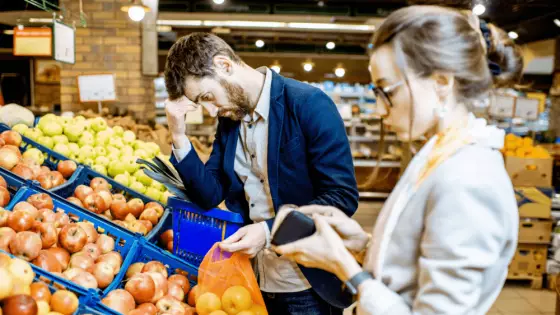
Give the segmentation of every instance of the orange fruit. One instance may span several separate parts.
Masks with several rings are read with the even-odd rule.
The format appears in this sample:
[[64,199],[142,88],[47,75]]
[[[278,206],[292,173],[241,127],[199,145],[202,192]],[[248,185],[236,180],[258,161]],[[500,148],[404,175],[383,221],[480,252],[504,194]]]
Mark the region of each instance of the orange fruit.
[[196,285],[192,287],[188,294],[188,298],[187,302],[190,306],[194,307],[196,306],[196,302],[198,298],[199,292],[199,287]]
[[199,315],[208,315],[215,311],[220,310],[222,306],[220,300],[216,294],[208,292],[203,294],[197,299],[196,304],[196,310]]
[[268,313],[266,307],[261,305],[253,304],[253,306],[249,309],[256,315],[268,315]]
[[249,290],[242,286],[234,286],[227,289],[222,296],[221,301],[223,310],[227,312],[228,314],[233,315],[240,313],[242,311],[249,310],[252,305],[252,299]]
[[237,313],[237,315],[256,315],[253,311],[247,310]]
[[209,314],[210,315],[228,315],[227,313],[221,310],[216,310],[218,311],[215,311]]

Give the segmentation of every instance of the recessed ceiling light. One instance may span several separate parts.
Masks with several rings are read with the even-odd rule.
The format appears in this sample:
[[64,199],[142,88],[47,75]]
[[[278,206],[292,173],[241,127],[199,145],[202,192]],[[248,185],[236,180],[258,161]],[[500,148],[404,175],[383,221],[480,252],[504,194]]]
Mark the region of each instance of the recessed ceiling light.
[[326,44],[326,48],[330,50],[334,49],[336,46],[334,42],[329,42]]
[[214,3],[220,5],[224,3],[226,1],[224,0],[213,0]]
[[340,78],[344,77],[346,72],[345,68],[344,68],[341,66],[340,66],[335,69],[335,75]]
[[508,36],[512,39],[517,39],[519,37],[518,33],[514,32],[515,31],[510,31],[508,34]]
[[478,4],[474,6],[472,10],[473,14],[479,16],[485,13],[486,9],[486,7],[482,4]]
[[306,72],[309,72],[313,70],[314,64],[312,61],[308,59],[308,60],[303,63],[303,67]]
[[258,39],[255,43],[256,47],[261,48],[265,45],[265,42],[264,41],[259,39],[259,41]]
[[320,1],[316,4],[320,7],[323,7],[325,5],[324,1]]
[[556,26],[560,27],[560,19],[554,19],[554,24],[555,22]]

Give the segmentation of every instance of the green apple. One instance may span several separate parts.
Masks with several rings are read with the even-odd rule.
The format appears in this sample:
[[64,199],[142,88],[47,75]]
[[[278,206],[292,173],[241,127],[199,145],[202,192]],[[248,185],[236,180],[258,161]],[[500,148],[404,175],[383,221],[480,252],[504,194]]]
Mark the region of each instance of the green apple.
[[97,156],[95,160],[95,164],[97,165],[101,165],[105,167],[107,167],[109,165],[110,161],[108,157],[106,156]]
[[165,191],[167,192],[164,192],[159,200],[162,204],[166,205],[168,201],[168,198],[173,196],[175,195],[171,194],[169,191]]
[[79,151],[79,155],[83,156],[86,158],[95,159],[96,155],[96,153],[93,147],[89,145],[84,145],[86,146],[82,146]]
[[152,182],[153,182],[152,178],[151,178],[145,174],[143,169],[140,169],[134,173],[134,177],[141,183],[148,187],[151,186]]
[[122,156],[130,156],[134,155],[134,151],[132,147],[128,145],[127,145],[123,147],[122,147],[120,151]]
[[93,170],[101,174],[106,175],[107,175],[107,171],[105,166],[101,165],[96,165],[95,163],[92,167]]
[[114,161],[119,161],[121,156],[119,154],[111,153],[107,155],[108,160],[109,158],[110,163],[112,163]]
[[64,134],[68,137],[69,141],[74,142],[78,142],[85,130],[85,127],[83,123],[75,123],[73,124],[67,125],[64,129]]
[[43,136],[43,133],[37,128],[30,128],[24,132],[24,136],[31,139],[31,140],[36,141],[41,137]]
[[98,133],[97,134],[95,138],[96,144],[96,146],[107,146],[111,137],[111,136],[106,130]]
[[30,128],[27,125],[23,124],[16,124],[16,125],[12,127],[12,131],[13,130],[21,134],[21,135],[25,135],[23,134]]
[[109,140],[109,145],[113,146],[119,149],[123,147],[124,147],[125,143],[124,145],[123,139],[115,137],[114,137]]
[[163,192],[167,189],[166,188],[162,183],[156,181],[152,181],[151,185],[149,186],[156,189],[157,189],[162,192]]
[[147,142],[146,145],[145,149],[149,152],[152,158],[159,154],[161,150],[160,149],[159,145],[153,142]]
[[68,143],[68,147],[70,152],[74,155],[78,155],[79,151],[80,148],[78,144],[74,143]]
[[87,158],[85,159],[84,159],[82,163],[83,165],[90,166],[90,167],[94,165],[94,160],[91,158]]
[[61,143],[63,144],[67,144],[69,143],[69,139],[64,135],[58,135],[53,137],[52,137],[55,144]]
[[126,170],[124,162],[121,161],[117,159],[118,160],[111,160],[111,161],[108,167],[108,172],[109,176],[113,177],[113,178],[118,175],[121,174],[125,173]]
[[115,136],[114,135],[114,132],[112,128],[110,127],[107,128],[107,129],[103,131],[103,132],[107,134],[111,137]]
[[54,146],[54,141],[51,137],[43,136],[42,137],[38,137],[40,138],[36,141],[40,144],[50,149],[52,149]]
[[52,122],[56,122],[58,120],[56,115],[55,115],[51,113],[46,115],[45,115],[40,118],[37,125],[40,129],[43,126]]
[[148,187],[146,190],[145,195],[150,198],[156,200],[160,200],[162,197],[163,193],[157,189],[156,189],[152,187]]
[[73,123],[73,118],[72,117],[64,116],[58,116],[58,123],[63,126],[63,128]]
[[80,147],[87,146],[91,146],[95,145],[95,141],[94,137],[90,132],[84,131],[78,142],[78,144]]
[[48,122],[42,125],[39,125],[39,127],[46,137],[47,136],[52,137],[57,135],[61,135],[63,132],[63,127],[58,122],[54,121],[50,122]]
[[121,159],[125,166],[125,170],[129,173],[133,174],[134,173],[139,169],[140,165],[136,163],[136,158],[133,156],[122,156]]
[[146,190],[146,188],[142,183],[138,182],[135,182],[130,184],[130,188],[142,194],[144,194]]
[[115,155],[120,156],[121,154],[119,149],[113,146],[110,145],[106,147],[106,152],[107,150],[108,155]]
[[84,163],[82,162],[88,158],[84,156],[79,154],[78,152],[76,155],[75,153],[73,160],[74,160],[78,163]]
[[113,132],[115,136],[122,137],[122,136],[124,133],[124,129],[120,126],[116,126],[112,128]]
[[142,149],[139,149],[135,151],[134,152],[133,156],[134,155],[143,159],[148,159],[150,158],[149,153]]
[[45,157],[44,156],[42,152],[38,149],[34,148],[29,148],[24,152],[22,156],[25,160],[27,158],[31,159],[36,162],[40,165],[42,165],[44,162]]
[[122,138],[125,144],[131,144],[136,140],[136,136],[133,131],[128,130],[124,132]]
[[123,173],[121,174],[119,174],[114,177],[114,180],[119,183],[123,185],[128,187],[129,185],[129,176],[127,174]]
[[54,151],[59,153],[65,156],[69,156],[70,155],[70,151],[67,145],[63,143],[56,143],[53,149]]
[[91,127],[94,131],[98,132],[106,130],[108,126],[107,127],[107,122],[102,117],[98,117],[94,119],[93,119],[91,123]]
[[145,143],[146,144],[144,141],[140,140],[136,140],[133,142],[133,146],[135,150],[142,149],[146,148],[145,147]]
[[98,156],[106,156],[107,154],[107,152],[105,148],[101,146],[96,146],[94,149],[97,157]]
[[85,117],[80,115],[81,116],[76,116],[74,119],[75,122],[82,122],[86,121],[86,118]]

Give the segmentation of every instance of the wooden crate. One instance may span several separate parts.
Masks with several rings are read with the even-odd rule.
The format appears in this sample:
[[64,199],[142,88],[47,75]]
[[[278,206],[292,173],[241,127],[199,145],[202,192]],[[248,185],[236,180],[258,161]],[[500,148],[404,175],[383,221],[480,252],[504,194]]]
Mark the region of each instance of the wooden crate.
[[538,158],[533,159],[529,158],[511,157],[512,156],[506,158],[506,169],[511,179],[514,186],[538,186],[547,187],[552,185],[552,179],[553,159],[551,158],[546,159]]
[[552,220],[541,220],[525,218],[525,219],[521,218],[519,224],[518,243],[545,244],[549,244],[550,242],[553,224]]

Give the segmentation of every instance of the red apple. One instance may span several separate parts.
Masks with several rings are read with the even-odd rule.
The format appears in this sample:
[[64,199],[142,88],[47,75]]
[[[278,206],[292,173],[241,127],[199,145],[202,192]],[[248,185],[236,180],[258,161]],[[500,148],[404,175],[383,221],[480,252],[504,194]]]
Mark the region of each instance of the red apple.
[[80,251],[84,247],[87,242],[87,235],[85,231],[81,227],[76,224],[68,224],[62,228],[59,234],[59,244],[71,253],[75,253]]
[[97,178],[93,178],[90,183],[90,187],[94,190],[100,189],[104,189],[108,191],[112,188],[111,187],[107,181],[104,178],[100,177],[95,177]]
[[186,276],[179,274],[174,274],[176,275],[172,275],[168,278],[168,282],[169,284],[174,283],[179,285],[182,289],[184,293],[184,294],[188,294],[188,293],[190,289],[190,284]]
[[101,255],[96,261],[96,263],[104,262],[108,262],[113,268],[114,272],[114,275],[117,275],[122,265],[122,256],[117,252],[109,252],[109,253]]
[[105,201],[101,196],[96,193],[92,193],[85,197],[84,201],[83,199],[84,208],[88,210],[98,214],[102,213],[108,209],[108,207],[105,202]]
[[156,315],[158,311],[158,310],[154,304],[150,303],[144,303],[140,305],[135,309],[142,311],[141,315]]
[[16,232],[12,229],[8,227],[1,227],[0,230],[0,249],[7,252],[10,252],[9,245],[16,235]]
[[166,248],[168,251],[173,253],[173,241],[171,241],[167,243]]
[[97,281],[99,286],[99,288],[104,289],[109,286],[114,279],[114,272],[113,268],[110,263],[106,262],[98,262],[94,267],[93,274]]
[[44,175],[42,174],[46,175],[50,174],[51,170],[46,166],[41,166],[40,169],[39,175]]
[[124,201],[117,199],[113,198],[113,201],[110,208],[112,217],[119,220],[124,220],[130,212],[130,210],[128,204]]
[[1,133],[0,136],[4,141],[6,145],[12,145],[18,147],[20,146],[22,142],[22,138],[20,134],[17,132],[12,130],[8,130]]
[[70,267],[66,271],[65,270],[63,274],[65,278],[70,280],[79,274],[86,271],[84,269],[77,267]]
[[75,197],[68,197],[66,200],[78,206],[83,208],[84,206],[80,199],[79,199]]
[[145,274],[136,274],[126,282],[125,288],[134,298],[136,303],[139,304],[150,302],[153,298],[155,293],[155,284],[153,280],[149,275]]
[[36,302],[30,295],[24,294],[18,294],[8,297],[3,300],[2,310],[4,315],[33,315],[38,314],[38,307]]
[[142,269],[144,265],[145,264],[141,262],[137,262],[129,266],[126,273],[126,279],[129,279],[134,275],[142,272]]
[[102,254],[106,254],[114,250],[115,246],[115,240],[107,235],[105,234],[101,234],[98,238],[96,242]]
[[36,258],[41,250],[42,244],[40,237],[36,234],[32,232],[27,231],[23,231],[16,234],[16,235],[11,241],[9,245],[10,250],[13,255],[26,261],[30,261]]
[[164,209],[162,205],[156,202],[151,202],[147,203],[144,209],[144,210],[152,208],[155,209],[158,214],[158,217],[160,217],[163,215],[164,211]]
[[53,187],[56,187],[62,185],[64,182],[64,178],[62,174],[60,172],[56,171],[52,171],[51,174],[53,181]]
[[80,268],[90,273],[93,272],[93,268],[95,264],[95,262],[93,258],[86,253],[82,252],[79,252],[72,255],[70,260],[69,267],[72,268]]
[[46,250],[41,250],[38,255],[33,261],[32,259],[32,264],[33,264],[41,268],[50,272],[58,272],[58,273],[62,272],[62,267],[61,265],[54,254]]
[[40,184],[40,186],[44,189],[48,190],[54,187],[53,182],[54,178],[53,178],[52,174],[48,173],[43,173],[39,175],[36,179]]
[[2,187],[0,187],[0,207],[3,207],[7,205],[10,201],[11,200],[9,192],[6,188]]
[[113,194],[113,201],[125,201],[126,203],[126,199],[124,195],[122,194]]
[[11,173],[12,172],[25,180],[30,180],[34,178],[34,174],[32,169],[29,167],[21,163],[20,163],[15,166],[15,167],[11,169]]
[[95,192],[101,197],[102,197],[105,202],[106,208],[105,212],[106,211],[110,208],[111,205],[113,200],[112,195],[108,190],[96,190]]
[[148,229],[147,228],[144,224],[139,221],[134,221],[129,223],[129,230],[133,232],[138,233],[142,235],[146,235],[148,233]]
[[69,224],[70,222],[68,215],[61,211],[59,211],[55,213],[55,225],[57,228],[61,228]]
[[94,261],[98,259],[101,254],[101,250],[97,244],[93,243],[87,243],[81,251],[89,255]]
[[27,213],[33,217],[34,220],[36,218],[38,214],[38,209],[30,203],[23,201],[16,204],[13,209],[13,212],[23,212]]
[[62,270],[64,270],[68,269],[70,259],[70,255],[69,252],[62,248],[58,247],[53,247],[46,250],[51,253],[52,253],[57,260],[60,264],[62,268]]
[[172,297],[170,296],[165,296],[159,300],[156,304],[156,308],[158,309],[160,313],[179,314],[184,314],[185,310],[180,301],[178,301]]
[[35,282],[30,285],[31,295],[37,302],[42,301],[50,302],[51,297],[52,295],[48,285],[43,282]]
[[36,228],[34,231],[39,234],[40,237],[42,242],[42,247],[43,249],[47,249],[55,245],[58,239],[58,235],[54,223],[40,223]]
[[153,280],[156,286],[156,291],[153,298],[151,302],[155,303],[161,299],[161,298],[167,294],[168,288],[167,280],[165,276],[158,272],[146,272],[145,274],[149,275]]
[[146,227],[148,233],[149,232],[153,229],[153,226],[151,222],[147,220],[138,220],[139,223],[142,224]]
[[57,312],[65,315],[69,315],[74,313],[77,309],[79,305],[79,301],[77,296],[72,292],[65,290],[59,290],[53,293],[50,303],[52,313],[53,312]]
[[39,209],[38,214],[36,220],[37,222],[46,223],[52,223],[54,224],[56,220],[56,214],[52,210],[45,208],[43,209]]
[[40,194],[35,194],[30,196],[27,200],[27,202],[28,202],[36,208],[39,209],[47,208],[51,210],[55,209],[54,208],[53,200],[52,199],[48,194],[44,193],[38,193]]
[[81,221],[83,222],[78,222],[77,225],[81,227],[86,233],[87,237],[87,243],[94,243],[98,240],[99,235],[94,225],[90,222],[85,222]]
[[88,288],[96,289],[98,288],[98,284],[96,279],[91,273],[87,272],[82,272],[70,279],[70,280],[77,284],[81,286],[90,289]]
[[11,212],[4,209],[5,208],[0,207],[0,227],[1,227],[7,226],[8,219]]
[[185,297],[185,294],[182,287],[178,283],[170,282],[168,280],[168,291],[167,295],[168,295],[174,298],[179,301],[183,301]]
[[122,289],[118,289],[110,292],[106,297],[102,299],[102,303],[108,307],[118,312],[123,314],[127,314],[132,311],[135,307],[135,303],[134,299],[131,294],[127,291]]
[[134,198],[129,201],[128,202],[127,204],[130,210],[130,213],[136,218],[138,218],[144,209],[144,204],[142,200],[138,198]]
[[92,188],[88,186],[83,185],[79,185],[75,190],[74,195],[76,197],[83,202],[84,202],[85,198],[86,197],[94,192]]
[[157,212],[154,208],[148,208],[141,213],[140,218],[142,220],[146,220],[151,222],[153,226],[154,225],[157,225],[159,218]]
[[171,229],[169,229],[167,230],[161,234],[160,239],[160,241],[162,245],[166,245],[168,242],[173,240],[173,230]]
[[77,168],[77,163],[71,160],[66,160],[58,163],[57,170],[57,171],[61,173],[63,177],[67,179],[71,177],[73,175]]
[[13,212],[9,214],[8,221],[8,227],[12,228],[14,231],[19,232],[26,231],[32,228],[33,226],[34,221],[35,223],[33,216],[26,212],[20,211],[16,211],[18,212]]

